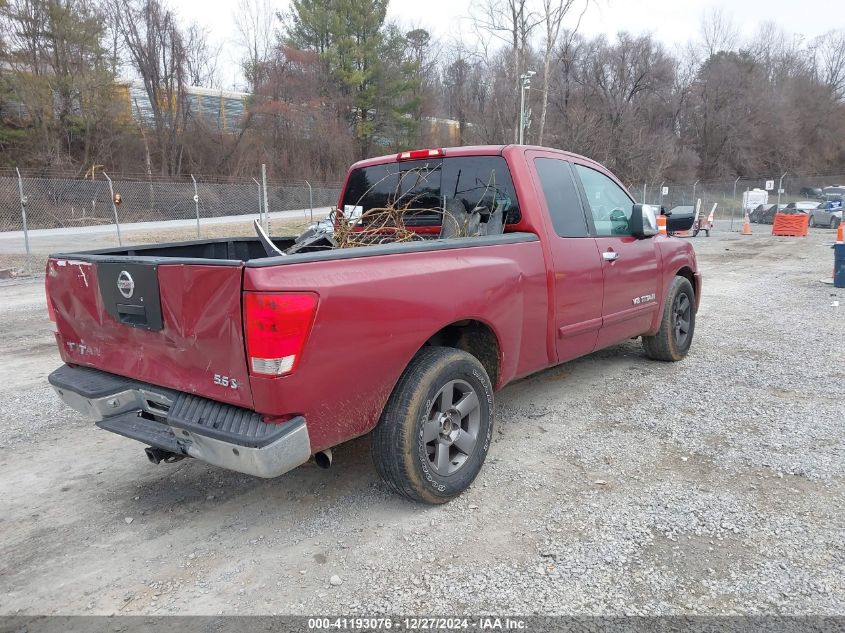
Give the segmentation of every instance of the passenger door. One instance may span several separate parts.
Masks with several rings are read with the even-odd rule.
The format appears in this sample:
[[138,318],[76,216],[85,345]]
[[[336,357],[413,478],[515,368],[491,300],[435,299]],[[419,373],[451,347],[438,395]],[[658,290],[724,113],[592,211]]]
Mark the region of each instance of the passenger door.
[[819,225],[829,225],[831,220],[831,212],[829,208],[830,203],[827,203],[809,212],[812,215],[814,224]]
[[606,174],[585,165],[575,164],[574,168],[581,185],[581,191],[600,255],[604,274],[602,324],[597,343],[597,349],[640,335],[649,330],[658,305],[658,262],[654,238],[639,239],[632,236],[629,223],[634,202],[620,185]]
[[592,352],[595,348],[602,319],[601,311],[603,288],[602,264],[595,239],[590,235],[586,217],[570,163],[551,152],[529,151],[526,156],[534,168],[535,187],[546,204],[546,243],[550,252],[553,293],[553,315],[555,345],[558,363]]

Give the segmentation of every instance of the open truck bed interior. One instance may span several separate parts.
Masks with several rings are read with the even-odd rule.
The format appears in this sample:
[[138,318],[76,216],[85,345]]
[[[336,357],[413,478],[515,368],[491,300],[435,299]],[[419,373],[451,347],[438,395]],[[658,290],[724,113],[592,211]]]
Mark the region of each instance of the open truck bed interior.
[[[102,249],[69,254],[64,253],[53,256],[79,259],[86,261],[108,261],[115,258],[125,261],[140,259],[148,263],[174,263],[173,260],[201,260],[206,264],[239,264],[255,259],[268,257],[265,250],[259,239],[245,237],[241,238],[222,238],[170,243],[163,243]],[[295,237],[285,237],[272,240],[274,244],[281,250],[288,248],[295,242]]]

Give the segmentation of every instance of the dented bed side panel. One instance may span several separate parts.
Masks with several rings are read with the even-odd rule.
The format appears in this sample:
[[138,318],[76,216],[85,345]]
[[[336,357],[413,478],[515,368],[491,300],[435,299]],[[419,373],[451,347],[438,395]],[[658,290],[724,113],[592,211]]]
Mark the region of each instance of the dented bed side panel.
[[552,364],[546,346],[548,297],[545,266],[540,242],[533,236],[531,241],[452,250],[420,252],[245,269],[244,286],[245,291],[309,291],[320,295],[316,318],[295,373],[280,378],[251,377],[255,409],[270,415],[302,415],[306,418],[313,450],[321,450],[370,431],[377,422],[389,395],[408,363],[430,337],[446,326],[468,318],[486,324],[498,338],[500,371],[497,386]]
[[163,326],[159,331],[127,326],[110,315],[103,302],[94,263],[51,258],[47,268],[47,293],[56,315],[56,338],[62,359],[67,363],[90,367],[243,407],[252,407],[253,403],[245,358],[241,310],[242,266],[188,265],[161,265],[157,266]]

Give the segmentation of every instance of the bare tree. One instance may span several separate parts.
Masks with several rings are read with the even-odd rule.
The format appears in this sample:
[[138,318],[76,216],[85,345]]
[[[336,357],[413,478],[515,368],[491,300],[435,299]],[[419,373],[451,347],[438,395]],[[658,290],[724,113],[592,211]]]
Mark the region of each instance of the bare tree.
[[841,101],[845,100],[845,30],[840,30],[829,32],[820,37],[813,50],[815,64],[820,81],[826,85],[837,100]]
[[113,11],[117,26],[129,53],[132,65],[143,81],[150,105],[157,149],[162,175],[175,175],[180,172],[182,153],[181,132],[186,122],[186,56],[184,40],[173,14],[157,0],[114,0]]
[[724,13],[721,8],[714,8],[702,16],[700,31],[705,56],[710,57],[721,51],[731,51],[735,50],[740,34],[729,16]]
[[184,39],[186,70],[187,81],[189,85],[210,88],[220,88],[218,69],[220,55],[222,47],[214,44],[209,41],[210,30],[193,22],[188,27],[185,32]]
[[[544,133],[548,107],[548,96],[551,77],[551,67],[553,54],[559,38],[562,25],[565,18],[575,4],[576,0],[542,0],[543,4],[542,18],[545,29],[545,34],[543,58],[543,81],[541,114],[537,141],[539,145],[543,144]],[[573,29],[568,30],[566,34],[569,39],[574,38],[577,33],[581,21],[589,5],[589,0],[585,0],[583,8]]]
[[481,0],[473,9],[473,26],[481,37],[485,33],[504,42],[509,46],[511,55],[511,81],[514,88],[513,98],[513,138],[516,143],[519,137],[519,96],[521,89],[521,76],[525,70],[531,36],[536,28],[542,22],[542,18],[529,5],[529,0]]
[[276,41],[276,31],[274,26],[277,16],[269,0],[240,0],[233,14],[234,27],[236,31],[237,43],[243,51],[241,64],[250,92],[256,92],[264,77],[266,65],[272,54]]

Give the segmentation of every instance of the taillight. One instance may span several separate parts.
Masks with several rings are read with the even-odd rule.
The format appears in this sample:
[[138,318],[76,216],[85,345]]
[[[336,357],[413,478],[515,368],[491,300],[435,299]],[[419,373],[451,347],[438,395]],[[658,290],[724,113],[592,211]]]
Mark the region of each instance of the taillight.
[[295,369],[312,326],[317,306],[317,295],[309,293],[298,294],[290,293],[275,294],[261,293],[244,293],[244,325],[248,358],[251,372],[257,374],[278,376],[290,373]]
[[422,150],[417,150],[401,152],[397,156],[398,161],[419,159],[426,158],[442,157],[444,153],[443,149],[426,149]]

